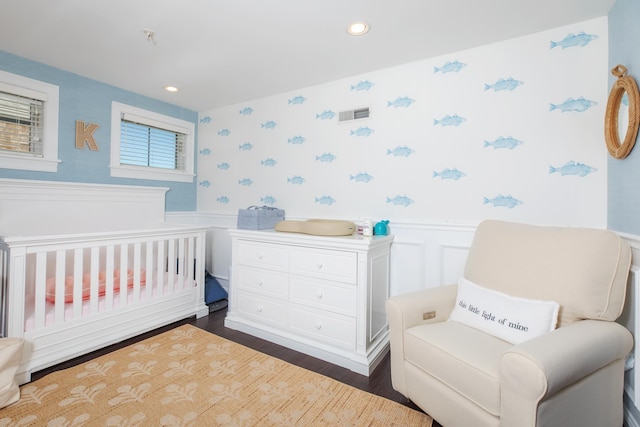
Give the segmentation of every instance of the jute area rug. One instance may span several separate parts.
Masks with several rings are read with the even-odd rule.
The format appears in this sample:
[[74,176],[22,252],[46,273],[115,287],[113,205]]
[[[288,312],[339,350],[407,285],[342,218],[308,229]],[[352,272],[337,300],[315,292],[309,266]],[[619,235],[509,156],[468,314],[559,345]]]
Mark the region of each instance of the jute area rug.
[[53,427],[108,426],[324,426],[433,426],[429,416],[384,398],[363,391],[245,347],[189,325],[184,325],[177,328],[71,368],[53,373],[22,387],[20,401],[0,411],[0,426],[49,426]]

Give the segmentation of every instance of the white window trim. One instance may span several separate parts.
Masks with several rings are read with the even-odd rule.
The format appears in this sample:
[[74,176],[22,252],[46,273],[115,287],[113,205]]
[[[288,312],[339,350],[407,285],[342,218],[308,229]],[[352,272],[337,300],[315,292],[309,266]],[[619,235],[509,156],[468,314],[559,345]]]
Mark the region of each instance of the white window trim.
[[[110,168],[112,177],[169,181],[180,182],[193,182],[195,176],[194,169],[194,157],[195,153],[194,140],[195,127],[194,123],[142,109],[113,101],[111,113],[111,149]],[[141,123],[171,130],[186,134],[184,152],[186,157],[185,162],[185,171],[180,171],[120,164],[121,119],[123,114],[135,116]]]
[[0,150],[0,168],[47,172],[57,172],[58,165],[61,161],[58,157],[58,143],[59,137],[58,133],[59,113],[59,87],[54,85],[0,70],[0,90],[22,96],[44,100],[43,136],[43,149],[42,158],[27,154],[12,153]]

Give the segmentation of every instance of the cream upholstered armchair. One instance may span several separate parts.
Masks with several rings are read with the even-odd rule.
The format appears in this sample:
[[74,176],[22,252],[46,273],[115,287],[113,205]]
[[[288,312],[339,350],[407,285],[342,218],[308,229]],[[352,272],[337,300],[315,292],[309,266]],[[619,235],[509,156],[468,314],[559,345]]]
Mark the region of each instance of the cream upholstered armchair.
[[623,425],[623,391],[625,359],[633,345],[632,334],[615,321],[622,313],[631,258],[630,246],[612,231],[593,229],[537,226],[490,220],[481,223],[477,228],[460,283],[393,297],[387,301],[386,307],[390,328],[392,384],[394,388],[411,400],[445,427],[492,426],[513,427],[536,426],[584,426],[610,427]]

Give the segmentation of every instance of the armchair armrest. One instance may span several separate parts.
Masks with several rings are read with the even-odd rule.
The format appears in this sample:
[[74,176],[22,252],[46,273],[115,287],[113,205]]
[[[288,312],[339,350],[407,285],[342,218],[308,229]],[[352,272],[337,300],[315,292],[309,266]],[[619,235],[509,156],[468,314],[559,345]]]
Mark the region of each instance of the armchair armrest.
[[501,426],[534,426],[536,422],[538,406],[540,402],[613,362],[625,358],[633,346],[633,338],[628,330],[616,322],[589,320],[583,320],[514,346],[504,353],[500,362],[501,404]]
[[440,322],[447,320],[454,306],[457,293],[457,284],[427,289],[416,292],[395,296],[386,301],[386,310],[389,326],[392,380],[393,388],[406,396],[406,387],[404,377],[404,331],[409,328],[420,324]]
[[[436,287],[392,297],[386,301],[386,309],[389,322],[405,330],[409,328],[420,324],[427,323],[439,322],[447,320],[454,306],[457,293],[457,284],[445,286]],[[425,313],[433,313],[433,317],[426,318]]]

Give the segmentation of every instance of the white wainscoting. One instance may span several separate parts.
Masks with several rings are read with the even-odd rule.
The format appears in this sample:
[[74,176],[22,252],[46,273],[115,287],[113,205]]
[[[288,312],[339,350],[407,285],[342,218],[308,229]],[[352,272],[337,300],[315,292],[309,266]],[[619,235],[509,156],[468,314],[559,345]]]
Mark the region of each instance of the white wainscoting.
[[625,425],[630,426],[640,426],[640,368],[637,363],[640,361],[640,347],[637,343],[640,336],[640,316],[638,310],[640,302],[640,236],[621,234],[631,245],[633,257],[629,278],[624,311],[618,322],[625,326],[633,333],[635,343],[631,354],[627,361],[627,369],[625,373]]
[[[389,223],[390,233],[394,235],[390,258],[390,294],[396,295],[457,282],[463,271],[465,261],[473,236],[475,225],[435,224],[405,222]],[[227,288],[229,279],[229,268],[231,264],[231,241],[227,229],[236,227],[236,215],[230,215],[199,213],[167,213],[166,222],[189,224],[206,225],[210,227],[207,237],[207,270],[219,280],[223,287]]]

